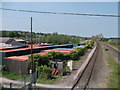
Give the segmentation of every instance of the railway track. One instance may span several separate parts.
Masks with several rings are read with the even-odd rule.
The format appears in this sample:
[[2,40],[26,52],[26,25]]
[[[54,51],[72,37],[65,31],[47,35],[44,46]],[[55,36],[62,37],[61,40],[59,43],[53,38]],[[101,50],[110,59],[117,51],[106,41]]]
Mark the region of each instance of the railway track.
[[98,57],[99,50],[100,44],[97,42],[96,44],[97,46],[95,51],[93,55],[84,69],[80,74],[79,78],[77,80],[74,84],[72,88],[70,89],[73,90],[81,90],[79,89],[85,90],[93,87],[89,86],[90,81],[93,73],[93,71],[95,67],[96,61]]

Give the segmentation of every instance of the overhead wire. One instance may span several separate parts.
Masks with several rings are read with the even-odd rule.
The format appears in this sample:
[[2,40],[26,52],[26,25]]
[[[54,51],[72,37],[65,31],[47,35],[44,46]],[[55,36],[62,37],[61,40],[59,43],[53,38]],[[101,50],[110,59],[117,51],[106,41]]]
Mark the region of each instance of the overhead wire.
[[112,15],[102,14],[91,14],[77,13],[73,13],[59,12],[52,12],[40,11],[36,11],[26,10],[14,9],[4,8],[0,8],[0,9],[4,10],[13,11],[25,12],[32,13],[37,13],[50,14],[56,14],[69,15],[77,15],[90,16],[96,16],[109,17],[120,17],[120,16],[116,15]]

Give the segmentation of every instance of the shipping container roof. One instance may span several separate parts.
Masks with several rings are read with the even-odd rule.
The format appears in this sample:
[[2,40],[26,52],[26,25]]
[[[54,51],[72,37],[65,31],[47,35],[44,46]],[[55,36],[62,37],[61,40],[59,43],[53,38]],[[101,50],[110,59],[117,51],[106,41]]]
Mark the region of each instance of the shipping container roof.
[[[75,51],[75,49],[71,48],[73,49],[55,49],[43,50],[43,51],[39,53],[35,53],[33,54],[38,54],[42,56],[51,51],[60,52],[66,54],[70,53],[70,51]],[[28,56],[32,55],[30,54],[28,55],[16,56],[6,57],[3,59],[7,59],[20,61],[24,61],[28,59]]]

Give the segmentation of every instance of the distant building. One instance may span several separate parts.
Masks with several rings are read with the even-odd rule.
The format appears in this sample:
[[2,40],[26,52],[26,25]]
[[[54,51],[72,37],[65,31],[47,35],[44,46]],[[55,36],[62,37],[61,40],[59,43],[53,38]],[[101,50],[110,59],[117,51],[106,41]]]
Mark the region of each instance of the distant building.
[[88,40],[83,40],[79,42],[81,43],[79,44],[84,44],[88,42]]
[[0,43],[7,43],[9,41],[14,41],[14,39],[7,37],[0,37]]
[[0,47],[4,47],[13,46],[24,46],[25,44],[17,41],[12,38],[6,37],[0,37]]
[[15,39],[15,41],[25,44],[26,44],[26,41],[22,39]]

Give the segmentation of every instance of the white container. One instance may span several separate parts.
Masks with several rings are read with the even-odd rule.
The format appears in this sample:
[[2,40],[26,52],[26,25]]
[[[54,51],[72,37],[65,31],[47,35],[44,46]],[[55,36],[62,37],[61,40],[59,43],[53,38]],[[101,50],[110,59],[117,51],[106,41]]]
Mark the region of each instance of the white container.
[[72,60],[67,62],[67,66],[69,67],[72,72],[73,68],[73,61]]

